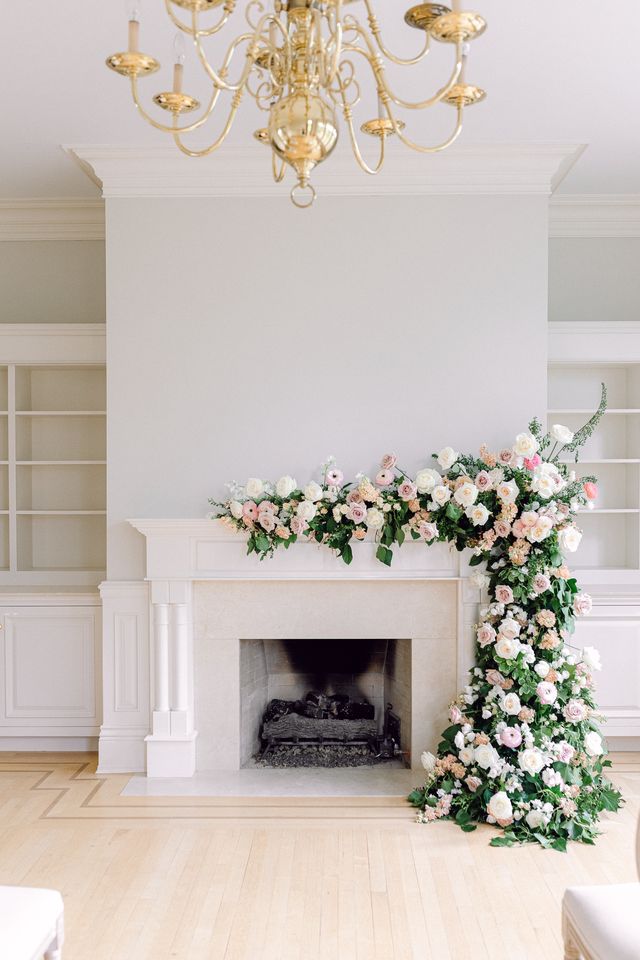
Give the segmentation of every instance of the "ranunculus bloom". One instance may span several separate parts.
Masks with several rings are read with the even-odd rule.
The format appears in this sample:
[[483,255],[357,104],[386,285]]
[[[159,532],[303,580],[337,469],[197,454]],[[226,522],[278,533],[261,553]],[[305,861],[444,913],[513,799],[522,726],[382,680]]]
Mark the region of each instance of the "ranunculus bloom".
[[393,472],[391,470],[387,470],[381,469],[376,475],[375,479],[375,483],[379,486],[385,486],[389,485],[393,482],[394,476]]
[[498,584],[495,589],[495,597],[498,602],[506,605],[512,603],[514,598],[512,589],[510,586],[502,584]]
[[253,521],[257,520],[258,516],[258,508],[256,503],[251,500],[247,500],[243,505],[243,516],[247,519]]
[[536,692],[541,702],[546,705],[551,705],[557,700],[557,689],[554,684],[543,679],[536,687]]
[[415,484],[405,480],[398,486],[398,494],[403,501],[408,501],[412,500],[416,497],[417,491]]
[[511,749],[516,749],[522,744],[522,735],[520,731],[517,727],[505,727],[500,734],[500,740],[503,745]]
[[342,471],[335,469],[328,470],[325,476],[325,482],[330,486],[336,486],[338,487],[342,485],[344,478]]
[[585,495],[589,500],[595,500],[598,495],[598,488],[597,484],[591,481],[587,481],[589,482],[584,483],[583,487]]
[[393,454],[386,454],[381,458],[380,466],[385,470],[393,470],[397,462],[397,456]]

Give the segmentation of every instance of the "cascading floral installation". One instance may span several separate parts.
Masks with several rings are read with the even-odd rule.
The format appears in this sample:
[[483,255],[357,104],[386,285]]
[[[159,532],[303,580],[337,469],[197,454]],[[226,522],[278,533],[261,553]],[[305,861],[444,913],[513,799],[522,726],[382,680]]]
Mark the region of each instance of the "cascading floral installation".
[[334,549],[347,564],[352,561],[351,539],[363,540],[371,531],[378,542],[376,557],[391,565],[393,544],[401,546],[407,536],[429,544],[442,540],[472,551],[471,566],[485,564],[486,570],[473,578],[488,595],[477,626],[476,662],[465,690],[450,707],[450,726],[444,731],[437,755],[422,754],[427,782],[408,796],[421,823],[452,818],[467,832],[483,821],[503,827],[493,846],[530,841],[564,851],[568,839],[593,843],[601,810],[616,811],[623,800],[602,772],[610,763],[598,728],[593,673],[600,668],[599,654],[592,648],[577,649],[568,644],[575,618],[591,611],[591,597],[580,591],[563,560],[566,553],[576,551],[582,536],[575,519],[579,509],[592,506],[597,493],[595,477],[577,479],[562,455],[577,455],[606,410],[606,390],[603,384],[599,409],[577,433],[557,424],[546,434],[535,418],[512,446],[494,454],[483,444],[477,457],[460,454],[446,446],[436,457],[440,469],[421,469],[414,480],[397,466],[395,455],[385,455],[375,479],[360,475],[348,484],[332,460],[323,466],[322,483],[312,481],[302,490],[291,476],[282,476],[275,485],[252,477],[245,485],[229,484],[230,498],[224,502],[209,501],[217,508],[213,515],[248,535],[248,552],[263,558],[304,538]]

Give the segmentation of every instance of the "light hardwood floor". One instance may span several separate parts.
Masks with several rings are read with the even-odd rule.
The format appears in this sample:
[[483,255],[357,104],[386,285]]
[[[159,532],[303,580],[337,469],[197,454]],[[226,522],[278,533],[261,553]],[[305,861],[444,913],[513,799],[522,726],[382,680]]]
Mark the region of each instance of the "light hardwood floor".
[[633,839],[640,798],[640,756],[618,755],[613,776],[628,801],[621,814],[605,816],[600,842],[592,848],[574,844],[566,855],[536,848],[491,849],[489,827],[465,834],[452,824],[415,825],[410,810],[398,800],[282,801],[120,798],[127,776],[97,777],[92,755],[0,754],[0,883],[55,887],[64,894],[67,935],[63,960],[355,960],[557,960],[561,957],[560,900],[569,884],[623,882],[635,879]]

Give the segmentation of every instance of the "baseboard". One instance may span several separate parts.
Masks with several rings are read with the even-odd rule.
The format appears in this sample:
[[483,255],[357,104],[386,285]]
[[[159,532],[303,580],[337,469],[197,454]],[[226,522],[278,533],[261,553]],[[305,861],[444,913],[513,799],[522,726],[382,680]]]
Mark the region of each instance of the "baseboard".
[[640,752],[640,736],[617,737],[607,736],[606,740],[609,751],[618,753],[623,752]]
[[19,737],[0,737],[0,752],[96,752],[98,747],[98,737],[27,737],[21,736]]
[[99,740],[99,745],[98,749],[99,757],[97,772],[101,774],[130,773],[146,773],[146,749],[145,740],[148,730],[133,731],[126,732],[116,729],[109,729],[103,726]]

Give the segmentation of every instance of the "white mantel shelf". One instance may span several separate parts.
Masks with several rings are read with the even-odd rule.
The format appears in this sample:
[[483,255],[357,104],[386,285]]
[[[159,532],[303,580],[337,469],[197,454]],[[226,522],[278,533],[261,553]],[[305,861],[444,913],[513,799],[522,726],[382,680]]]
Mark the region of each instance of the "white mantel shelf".
[[358,580],[457,579],[469,573],[466,556],[445,544],[426,546],[423,542],[408,540],[400,547],[395,547],[392,567],[387,567],[375,558],[376,544],[372,541],[352,542],[353,562],[348,566],[326,547],[313,542],[298,542],[289,549],[280,548],[274,556],[261,561],[255,554],[247,555],[246,539],[242,534],[228,528],[222,521],[205,519],[133,519],[128,522],[146,538],[147,581],[202,580]]

